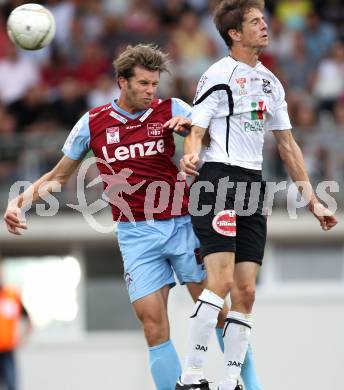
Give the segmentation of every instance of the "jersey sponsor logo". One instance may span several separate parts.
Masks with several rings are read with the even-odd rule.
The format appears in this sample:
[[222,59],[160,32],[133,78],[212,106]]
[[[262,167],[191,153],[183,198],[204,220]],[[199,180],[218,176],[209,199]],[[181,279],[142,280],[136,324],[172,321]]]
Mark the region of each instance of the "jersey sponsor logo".
[[133,158],[149,156],[153,156],[159,154],[163,154],[165,150],[165,144],[163,139],[158,139],[160,140],[149,141],[142,143],[138,143],[129,145],[128,147],[123,145],[117,147],[113,152],[113,157],[108,155],[108,151],[106,146],[102,147],[104,158],[108,163],[112,163],[118,161],[122,161],[130,159],[128,158]]
[[264,132],[264,125],[266,117],[267,107],[266,109],[266,104],[265,102],[261,100],[262,101],[255,101],[251,102],[251,121],[245,121],[244,124],[244,131],[247,132]]
[[112,128],[107,128],[106,131],[107,144],[111,144],[118,143],[120,142],[119,127],[110,127]]
[[255,121],[247,122],[249,121],[244,122],[244,128],[245,132],[264,132],[264,122],[259,120]]
[[230,366],[241,367],[242,365],[243,364],[237,361],[228,361],[227,367],[228,366]]
[[151,137],[161,137],[163,134],[163,127],[161,123],[149,123],[147,124],[147,128],[148,136]]
[[140,124],[136,124],[138,125],[130,125],[125,127],[126,130],[136,129],[137,128],[143,126]]
[[208,347],[197,344],[195,348],[197,350],[206,352],[208,349]]
[[269,80],[265,79],[262,79],[263,82],[262,87],[263,92],[267,94],[271,94],[272,92],[271,84]]
[[153,112],[153,108],[149,108],[141,117],[139,120],[141,121],[139,122],[144,122],[151,114]]
[[239,94],[240,96],[245,95],[248,93],[246,89],[244,88],[246,88],[246,84],[247,80],[246,78],[240,78],[236,79],[236,81],[239,86]]
[[113,111],[111,111],[109,115],[114,118],[118,120],[119,121],[124,124],[127,123],[128,120],[119,114]]
[[225,210],[220,212],[213,218],[212,225],[213,229],[218,233],[224,236],[235,237],[236,235],[236,214],[234,210]]
[[252,107],[251,116],[251,120],[265,120],[267,111],[266,104],[264,101],[260,101],[256,102],[251,102],[251,109]]

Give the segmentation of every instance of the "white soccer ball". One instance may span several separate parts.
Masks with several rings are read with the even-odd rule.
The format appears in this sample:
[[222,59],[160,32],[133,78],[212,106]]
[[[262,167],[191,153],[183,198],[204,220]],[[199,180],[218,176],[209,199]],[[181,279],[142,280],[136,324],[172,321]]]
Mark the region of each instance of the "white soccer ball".
[[16,45],[27,50],[37,50],[49,45],[55,36],[56,28],[55,21],[53,15],[48,9],[41,5],[33,3],[30,3],[19,6],[12,11],[7,22],[7,32],[12,42]]

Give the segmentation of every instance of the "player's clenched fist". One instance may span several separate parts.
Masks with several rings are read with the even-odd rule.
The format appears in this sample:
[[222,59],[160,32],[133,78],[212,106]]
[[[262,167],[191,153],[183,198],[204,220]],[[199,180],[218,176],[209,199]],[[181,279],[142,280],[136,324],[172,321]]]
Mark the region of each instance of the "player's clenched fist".
[[197,165],[199,161],[199,157],[198,153],[191,153],[189,154],[185,154],[181,160],[180,161],[180,166],[181,170],[187,174],[187,175],[198,176],[199,174],[197,170]]
[[16,235],[20,235],[22,234],[19,229],[27,229],[27,226],[23,219],[20,208],[17,206],[13,205],[9,205],[4,215],[4,220],[6,224],[7,228],[9,232]]

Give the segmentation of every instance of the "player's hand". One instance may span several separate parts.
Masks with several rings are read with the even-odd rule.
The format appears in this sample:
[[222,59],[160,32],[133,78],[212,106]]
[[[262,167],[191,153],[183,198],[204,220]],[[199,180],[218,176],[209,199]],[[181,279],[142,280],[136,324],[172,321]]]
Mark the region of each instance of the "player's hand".
[[318,220],[319,220],[321,228],[325,231],[327,231],[331,229],[337,225],[338,221],[337,219],[330,210],[325,207],[320,203],[316,203],[311,205],[310,205],[309,209]]
[[7,230],[11,233],[16,235],[20,235],[23,233],[19,230],[22,229],[26,230],[27,226],[21,212],[21,209],[17,206],[13,205],[9,205],[4,215],[4,220],[6,224]]
[[188,133],[190,129],[192,121],[190,119],[180,116],[175,116],[166,122],[163,126],[164,128],[173,130],[181,135],[186,136]]
[[198,176],[199,174],[197,170],[197,164],[199,161],[199,157],[198,153],[193,153],[189,154],[185,154],[181,160],[180,161],[180,169],[188,175],[194,176]]

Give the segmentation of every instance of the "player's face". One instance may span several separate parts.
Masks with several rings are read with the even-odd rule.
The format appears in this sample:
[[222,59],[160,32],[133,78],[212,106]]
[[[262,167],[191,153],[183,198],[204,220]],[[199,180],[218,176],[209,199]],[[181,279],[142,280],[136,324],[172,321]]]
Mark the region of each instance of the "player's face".
[[261,49],[265,48],[268,44],[268,36],[267,25],[265,21],[263,13],[258,9],[252,9],[246,13],[242,26],[242,31],[240,32],[241,40],[241,44],[245,47],[255,49]]
[[128,80],[124,84],[122,90],[125,95],[126,100],[128,105],[138,111],[144,110],[149,108],[153,99],[155,98],[159,82],[160,76],[159,71],[150,71],[146,69],[139,67],[134,67],[134,75]]

